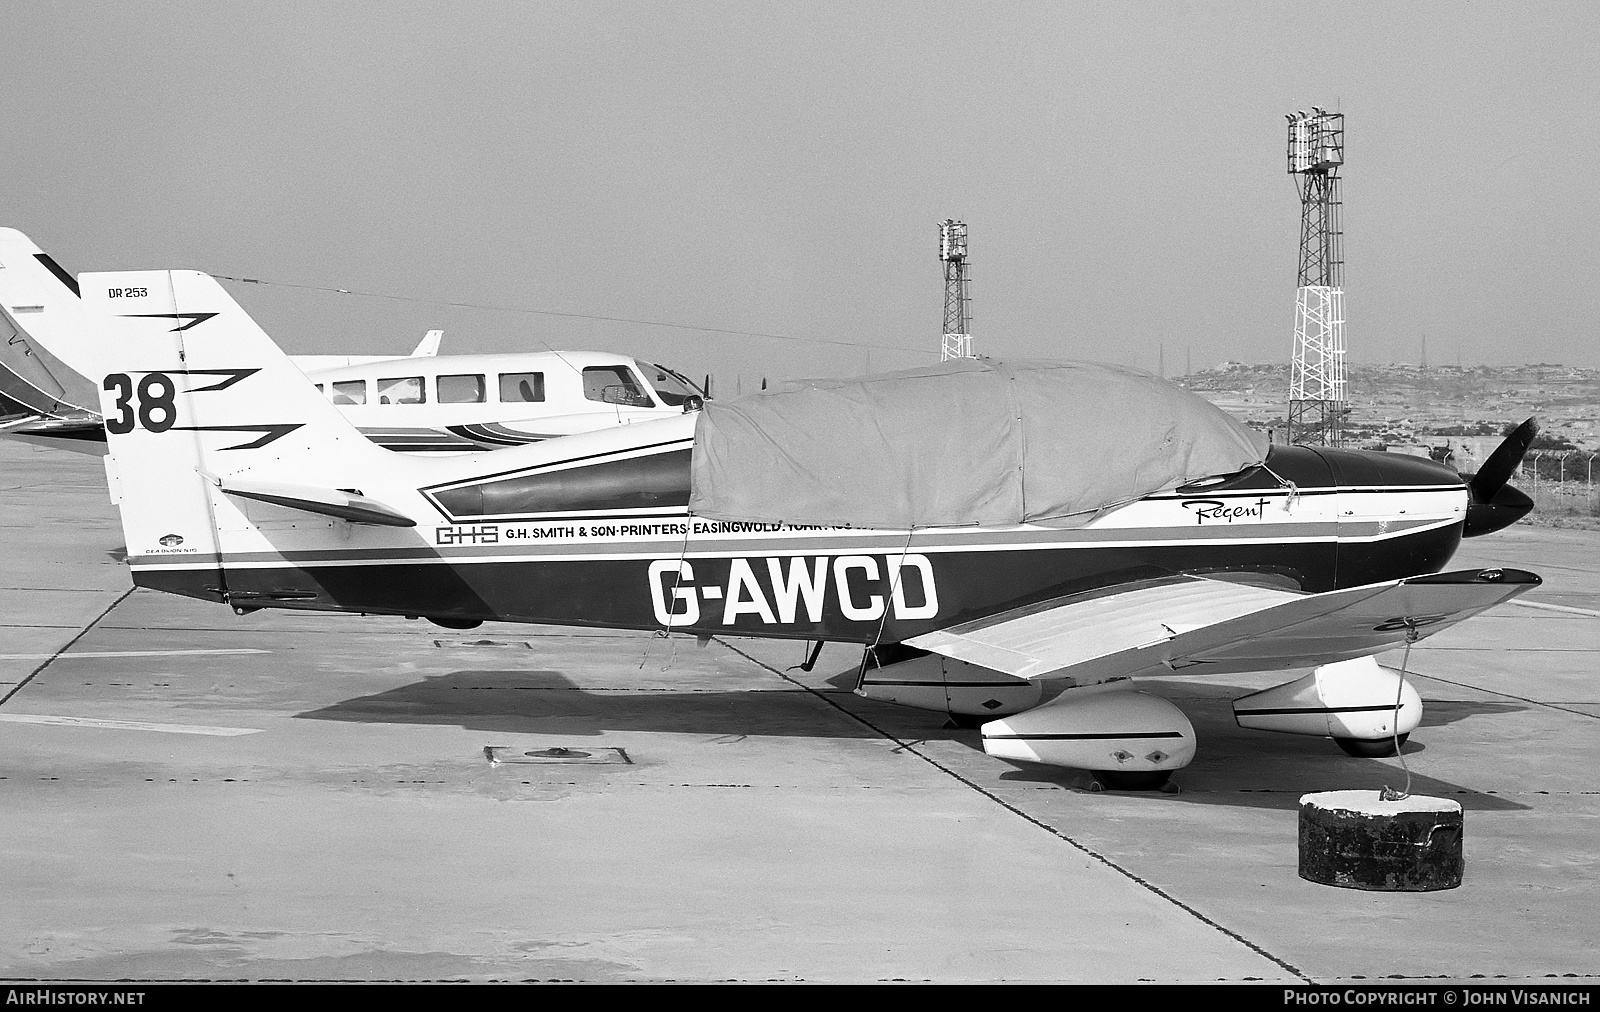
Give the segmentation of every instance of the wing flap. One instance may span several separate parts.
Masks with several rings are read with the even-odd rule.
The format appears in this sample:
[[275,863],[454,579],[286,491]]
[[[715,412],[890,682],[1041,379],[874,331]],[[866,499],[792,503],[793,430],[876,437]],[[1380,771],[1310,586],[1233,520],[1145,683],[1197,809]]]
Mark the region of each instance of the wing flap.
[[1192,577],[1178,577],[1141,583],[1035,605],[908,639],[908,645],[1022,677],[1034,678],[1129,650],[1140,650],[1171,641],[1178,635],[1303,597],[1291,592]]
[[1411,634],[1420,639],[1537,586],[1541,579],[1530,572],[1507,570],[1465,570],[1315,594],[1301,594],[1198,578],[1155,581],[1021,609],[912,638],[906,644],[1022,677],[1093,682],[1159,667],[1200,673],[1310,666],[1374,653],[1405,642]]

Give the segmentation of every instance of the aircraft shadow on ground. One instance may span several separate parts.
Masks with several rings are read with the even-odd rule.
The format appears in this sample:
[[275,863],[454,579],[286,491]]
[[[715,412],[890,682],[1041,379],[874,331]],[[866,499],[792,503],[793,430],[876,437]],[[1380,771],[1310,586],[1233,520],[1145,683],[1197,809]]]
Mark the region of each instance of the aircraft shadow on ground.
[[[1297,810],[1301,795],[1326,791],[1405,789],[1406,775],[1398,765],[1334,754],[1291,762],[1265,751],[1254,756],[1206,760],[1202,753],[1192,765],[1173,774],[1172,783],[1179,789],[1174,793],[1151,792],[1150,797],[1186,803],[1243,808]],[[1473,790],[1451,782],[1420,774],[1413,765],[1409,794],[1456,801],[1464,811],[1481,812],[1525,811],[1531,807],[1504,796]],[[1017,763],[1018,768],[1001,776],[1000,780],[1010,783],[1048,784],[1078,791],[1094,790],[1094,776],[1084,771]],[[1263,765],[1274,767],[1278,775],[1262,774]]]
[[[981,753],[980,732],[951,726],[944,714],[871,701],[838,692],[854,685],[854,668],[825,679],[844,712],[803,689],[773,691],[677,690],[649,687],[581,688],[558,670],[461,670],[297,714],[299,718],[370,723],[448,725],[494,733],[581,737],[628,731],[706,735],[764,735],[808,738],[875,739],[886,733],[906,742],[955,741]],[[1175,697],[1195,727],[1199,748],[1194,763],[1173,775],[1180,792],[1151,794],[1152,799],[1249,808],[1295,809],[1304,792],[1404,786],[1405,773],[1395,762],[1346,757],[1329,740],[1243,729],[1233,721],[1230,700],[1251,691],[1246,687],[1208,685],[1207,697],[1186,696],[1182,682],[1147,685]],[[1429,756],[1420,770],[1416,761],[1429,751],[1425,742],[1411,740],[1403,750],[1413,769],[1411,792],[1455,800],[1470,811],[1522,810],[1528,807],[1504,797],[1477,791],[1425,774],[1448,760]],[[1091,791],[1095,779],[1087,771],[1017,762],[998,778],[1008,784],[1047,784],[1075,791]],[[1490,717],[1525,708],[1517,704],[1477,702],[1429,702],[1422,728],[1441,726],[1473,716]]]
[[[1206,689],[1216,695],[1190,696],[1181,680],[1151,681],[1145,685],[1179,704],[1194,726],[1198,745],[1195,761],[1172,776],[1180,791],[1162,796],[1181,802],[1255,808],[1298,809],[1301,794],[1337,790],[1405,789],[1405,769],[1394,759],[1374,760],[1347,756],[1329,739],[1240,728],[1233,717],[1231,700],[1252,691],[1248,687],[1210,684]],[[1505,796],[1476,790],[1435,776],[1452,768],[1447,747],[1429,748],[1429,742],[1412,737],[1401,749],[1412,772],[1410,793],[1454,800],[1466,811],[1511,811],[1529,808]],[[1528,708],[1520,703],[1427,701],[1418,734],[1471,717],[1489,718]],[[1001,778],[1007,782],[1044,783],[1075,789],[1089,789],[1094,779],[1086,772],[1022,763]]]
[[1445,726],[1471,717],[1482,716],[1495,716],[1530,709],[1529,704],[1488,701],[1434,701],[1424,700],[1424,712],[1420,724],[1421,728]]
[[771,691],[675,690],[621,686],[614,688],[580,688],[559,670],[460,670],[296,715],[302,718],[377,723],[455,725],[472,730],[546,735],[595,736],[609,732],[639,731],[718,735],[733,734],[841,738],[876,738],[876,732],[801,689]]
[[[1199,744],[1195,761],[1172,776],[1180,791],[1151,796],[1190,803],[1295,810],[1302,794],[1329,790],[1405,788],[1405,770],[1393,760],[1372,760],[1346,756],[1329,739],[1260,731],[1239,727],[1232,716],[1231,700],[1255,691],[1254,687],[1207,683],[1204,696],[1191,695],[1198,686],[1180,679],[1149,679],[1140,681],[1140,687],[1172,699],[1190,717]],[[1500,795],[1482,792],[1425,774],[1449,768],[1444,748],[1420,762],[1429,745],[1413,738],[1401,750],[1413,768],[1410,793],[1454,799],[1469,811],[1526,810],[1527,806]],[[978,730],[929,729],[939,726],[942,715],[879,703],[870,714],[874,721],[901,738],[951,738],[983,750]],[[1426,701],[1420,732],[1476,716],[1489,718],[1529,708],[1524,704],[1476,701]],[[1095,789],[1095,778],[1088,771],[1020,762],[999,778],[1005,783],[1047,784],[1080,792]],[[856,674],[853,669],[827,680],[838,689],[853,686]],[[852,698],[850,708],[856,710],[867,701]]]

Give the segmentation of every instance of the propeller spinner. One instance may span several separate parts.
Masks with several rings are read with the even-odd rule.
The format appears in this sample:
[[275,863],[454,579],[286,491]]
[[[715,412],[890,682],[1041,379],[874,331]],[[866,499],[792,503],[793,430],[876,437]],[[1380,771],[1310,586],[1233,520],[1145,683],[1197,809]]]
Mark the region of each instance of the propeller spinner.
[[1463,537],[1473,537],[1497,531],[1513,523],[1531,511],[1534,502],[1525,494],[1508,483],[1540,429],[1531,417],[1509,434],[1468,483],[1469,501],[1463,533]]

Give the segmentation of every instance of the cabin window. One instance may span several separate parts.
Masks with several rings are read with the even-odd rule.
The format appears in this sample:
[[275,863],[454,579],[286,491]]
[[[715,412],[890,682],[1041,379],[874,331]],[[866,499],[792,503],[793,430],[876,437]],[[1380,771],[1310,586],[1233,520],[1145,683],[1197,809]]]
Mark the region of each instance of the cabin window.
[[376,381],[379,404],[420,404],[425,402],[423,378],[419,377],[380,378]]
[[640,388],[630,370],[623,366],[595,366],[582,369],[584,394],[587,399],[617,405],[641,407],[653,407],[654,403]]
[[439,375],[436,381],[436,395],[439,403],[483,403],[485,399],[485,381],[483,375],[462,374],[458,375]]
[[361,380],[332,382],[331,387],[332,393],[331,400],[334,405],[364,405],[366,401],[366,380]]
[[543,402],[545,398],[544,376],[542,372],[499,374],[499,384],[500,402],[505,403],[520,403]]
[[690,396],[704,396],[695,387],[680,375],[662,366],[635,361],[643,375],[649,378],[659,400],[671,407],[682,407]]
[[319,394],[324,394],[324,384],[320,383],[315,383],[314,386]]

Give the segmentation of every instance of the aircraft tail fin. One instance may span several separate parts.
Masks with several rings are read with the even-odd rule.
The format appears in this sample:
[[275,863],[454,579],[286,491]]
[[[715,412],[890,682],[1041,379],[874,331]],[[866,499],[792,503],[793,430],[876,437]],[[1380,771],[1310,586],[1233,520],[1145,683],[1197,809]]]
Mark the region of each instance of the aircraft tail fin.
[[428,331],[413,351],[410,357],[432,357],[437,355],[442,340],[443,330],[436,329]]
[[97,382],[107,438],[107,468],[113,499],[120,506],[130,563],[175,554],[219,557],[227,540],[248,542],[256,529],[241,498],[353,520],[361,509],[398,511],[368,502],[359,490],[388,473],[407,472],[405,461],[365,440],[212,277],[191,270],[85,273],[79,279],[89,325],[77,338]]

